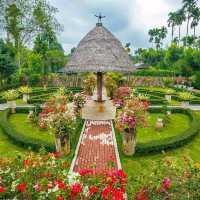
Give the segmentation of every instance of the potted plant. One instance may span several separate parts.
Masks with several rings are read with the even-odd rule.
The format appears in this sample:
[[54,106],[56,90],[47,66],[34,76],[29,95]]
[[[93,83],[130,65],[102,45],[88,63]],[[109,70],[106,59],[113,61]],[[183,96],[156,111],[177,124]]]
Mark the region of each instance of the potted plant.
[[125,101],[125,104],[123,108],[118,112],[118,116],[117,117],[116,122],[118,129],[122,132],[123,140],[123,146],[122,148],[125,155],[133,155],[135,152],[136,142],[136,138],[137,126],[145,126],[146,124],[146,115],[149,104],[147,101],[142,101],[138,98],[132,98],[134,99],[129,99]]
[[18,92],[16,90],[12,89],[10,90],[9,90],[3,93],[3,97],[7,102],[8,106],[11,108],[11,112],[14,113],[15,113],[16,105],[16,101],[15,101],[18,97]]
[[81,114],[81,110],[86,102],[86,95],[83,93],[78,93],[74,95],[73,99],[74,111],[77,116],[80,116]]
[[63,96],[57,96],[52,98],[52,99],[45,103],[42,111],[39,115],[39,123],[40,127],[48,128],[55,136],[55,141],[56,151],[63,155],[63,154],[68,155],[70,152],[70,135],[73,129],[74,125],[75,117],[73,112],[70,108],[67,103],[67,97]]
[[23,86],[19,88],[19,92],[23,95],[23,102],[26,103],[27,103],[30,98],[30,94],[32,91],[33,90],[29,87],[27,86]]
[[189,92],[181,92],[180,91],[179,96],[182,100],[182,105],[183,107],[187,107],[189,104],[189,99],[190,101],[193,97],[193,95]]

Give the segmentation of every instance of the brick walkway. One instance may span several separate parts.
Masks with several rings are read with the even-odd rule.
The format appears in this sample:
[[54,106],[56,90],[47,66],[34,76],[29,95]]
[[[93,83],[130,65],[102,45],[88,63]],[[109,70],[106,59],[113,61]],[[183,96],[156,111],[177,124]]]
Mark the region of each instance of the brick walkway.
[[109,121],[103,121],[99,120],[97,121],[91,120],[87,120],[78,145],[76,154],[72,163],[71,170],[71,171],[76,172],[77,172],[81,169],[89,169],[93,168],[96,172],[100,172],[109,169],[121,169],[121,165],[119,159],[118,151],[117,149],[115,136],[113,130],[113,126],[112,121],[108,120]]

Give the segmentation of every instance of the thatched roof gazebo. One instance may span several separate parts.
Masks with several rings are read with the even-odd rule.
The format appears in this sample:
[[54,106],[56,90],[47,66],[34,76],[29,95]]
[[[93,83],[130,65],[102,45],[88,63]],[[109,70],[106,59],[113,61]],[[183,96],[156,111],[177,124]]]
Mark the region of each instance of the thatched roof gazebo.
[[64,73],[75,72],[97,72],[97,99],[100,103],[102,100],[103,74],[103,72],[115,71],[118,72],[132,72],[135,68],[129,57],[129,56],[123,47],[120,41],[108,30],[102,25],[101,21],[102,15],[98,15],[99,20],[95,27],[81,40],[66,66],[60,71]]

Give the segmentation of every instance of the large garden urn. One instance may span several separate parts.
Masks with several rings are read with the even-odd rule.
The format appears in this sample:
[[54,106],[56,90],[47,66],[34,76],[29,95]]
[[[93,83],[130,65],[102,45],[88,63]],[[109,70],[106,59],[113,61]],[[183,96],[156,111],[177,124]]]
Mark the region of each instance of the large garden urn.
[[163,119],[162,118],[158,118],[156,122],[156,128],[157,130],[161,130],[164,126]]
[[55,140],[56,152],[58,152],[62,155],[68,155],[70,152],[70,139],[68,135],[56,135]]
[[135,154],[136,142],[136,128],[132,128],[130,129],[125,129],[123,133],[123,142],[122,146],[123,152],[124,154],[130,156]]

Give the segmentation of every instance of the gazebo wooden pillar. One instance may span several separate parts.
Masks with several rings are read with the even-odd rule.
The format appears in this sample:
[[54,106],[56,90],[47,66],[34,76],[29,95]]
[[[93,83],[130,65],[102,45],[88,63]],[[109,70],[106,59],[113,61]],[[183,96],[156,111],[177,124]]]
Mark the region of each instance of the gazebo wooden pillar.
[[103,73],[101,72],[97,72],[97,100],[98,102],[102,102],[103,100],[102,96],[104,95],[101,93],[103,93],[102,89],[103,91]]

